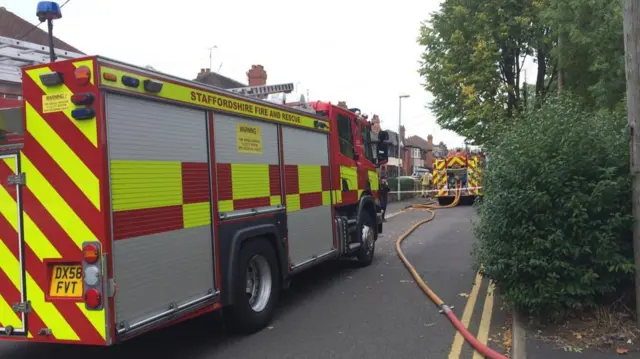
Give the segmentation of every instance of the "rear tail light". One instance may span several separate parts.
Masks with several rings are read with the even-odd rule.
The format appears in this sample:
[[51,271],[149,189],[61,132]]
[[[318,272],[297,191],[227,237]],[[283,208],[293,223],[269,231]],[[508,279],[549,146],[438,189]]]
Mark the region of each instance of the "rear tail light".
[[93,288],[86,291],[84,297],[85,302],[87,309],[97,309],[101,307],[102,305],[102,296],[101,292],[96,289],[93,289]]
[[79,66],[74,72],[74,74],[75,80],[78,85],[84,85],[88,84],[91,80],[91,71],[89,67],[87,66]]
[[104,278],[101,245],[99,242],[85,242],[82,247],[83,267],[84,295],[85,307],[89,310],[100,310],[103,308],[103,304]]

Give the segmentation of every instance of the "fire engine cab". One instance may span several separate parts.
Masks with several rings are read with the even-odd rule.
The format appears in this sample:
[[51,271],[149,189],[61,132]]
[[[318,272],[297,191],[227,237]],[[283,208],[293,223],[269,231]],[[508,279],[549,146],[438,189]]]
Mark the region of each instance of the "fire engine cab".
[[254,98],[283,88],[270,87],[224,90],[93,55],[22,68],[23,104],[20,118],[0,123],[4,134],[0,149],[0,340],[110,345],[160,327],[221,308],[230,327],[245,334],[258,331],[270,321],[281,289],[286,288],[292,275],[326,260],[348,257],[366,266],[372,262],[378,234],[382,232],[378,195],[377,167],[387,161],[387,132],[381,131],[372,136],[370,123],[354,109],[343,108],[327,102],[310,102],[302,106],[285,106]]

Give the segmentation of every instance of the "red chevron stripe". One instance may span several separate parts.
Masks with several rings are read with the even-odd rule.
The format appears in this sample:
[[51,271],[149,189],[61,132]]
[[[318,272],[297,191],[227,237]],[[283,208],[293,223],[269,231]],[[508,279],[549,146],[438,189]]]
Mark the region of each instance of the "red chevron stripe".
[[[99,177],[101,165],[101,158],[99,151],[89,140],[71,121],[65,114],[61,112],[45,114],[42,113],[42,101],[33,100],[27,102],[39,113],[47,123],[63,140],[69,147],[95,175]],[[27,80],[23,82],[24,92],[30,94],[37,94],[41,96],[45,94],[36,84],[27,77]],[[30,95],[29,98],[35,97],[34,95]]]
[[[21,295],[17,288],[13,284],[8,277],[5,272],[0,269],[0,288],[2,288],[2,293],[5,298],[16,298],[20,299]],[[37,334],[38,329],[46,327],[34,309],[32,312],[27,315],[27,330],[33,334]],[[14,304],[7,300],[8,304],[10,305]]]
[[[55,247],[65,259],[74,260],[81,260],[81,251],[68,235],[39,201],[30,191],[25,185],[22,190],[23,209],[36,224],[47,238],[55,238]],[[4,178],[11,173],[6,163],[0,163],[0,178]],[[15,201],[15,195],[12,196]]]
[[[97,344],[104,343],[101,336],[76,305],[77,300],[60,299],[62,300],[52,300],[51,302],[62,315],[84,344]],[[30,246],[25,244],[24,249],[25,268],[41,290],[46,294],[49,288],[49,282],[46,264],[41,261]],[[0,233],[15,233],[8,221],[2,216],[0,216]],[[19,254],[18,241],[6,245],[17,259]],[[33,298],[34,294],[27,292],[28,298]],[[43,326],[36,329],[45,328],[44,323]],[[55,338],[55,329],[52,334]]]
[[53,159],[29,133],[25,134],[25,146],[23,150],[25,154],[53,187],[56,191],[74,211],[96,236],[100,237],[103,232],[103,227],[104,223],[102,215],[98,210]]

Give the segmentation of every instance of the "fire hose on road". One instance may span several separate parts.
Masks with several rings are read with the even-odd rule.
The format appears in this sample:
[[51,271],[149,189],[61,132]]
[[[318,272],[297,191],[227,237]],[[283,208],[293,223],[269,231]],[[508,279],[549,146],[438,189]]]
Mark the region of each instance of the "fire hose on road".
[[397,239],[396,244],[396,250],[398,255],[413,277],[418,285],[424,292],[448,318],[456,329],[473,348],[485,357],[491,359],[507,359],[507,357],[495,351],[483,344],[469,332],[469,331],[457,317],[451,309],[426,283],[415,268],[409,261],[401,249],[402,242],[413,232],[422,225],[432,221],[436,216],[435,210],[455,207],[460,201],[460,189],[457,187],[454,201],[450,204],[445,206],[441,206],[426,204],[415,204],[408,208],[423,209],[432,214],[427,218],[415,224]]

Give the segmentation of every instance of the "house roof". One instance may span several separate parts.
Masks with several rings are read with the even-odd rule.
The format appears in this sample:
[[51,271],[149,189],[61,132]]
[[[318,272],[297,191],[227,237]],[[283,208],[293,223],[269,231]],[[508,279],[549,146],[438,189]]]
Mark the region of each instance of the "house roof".
[[406,139],[405,147],[416,147],[424,150],[428,150],[428,141],[419,136],[411,136]]
[[[48,33],[40,28],[41,27],[34,28],[35,24],[33,24],[13,13],[9,11],[4,7],[0,7],[0,36],[1,36],[33,43],[44,46],[49,46]],[[61,50],[70,51],[79,53],[83,53],[76,48],[62,41],[54,36],[54,47]]]
[[197,76],[194,80],[203,83],[220,88],[225,89],[244,87],[248,86],[240,82],[219,74],[214,72],[206,71],[203,69]]

